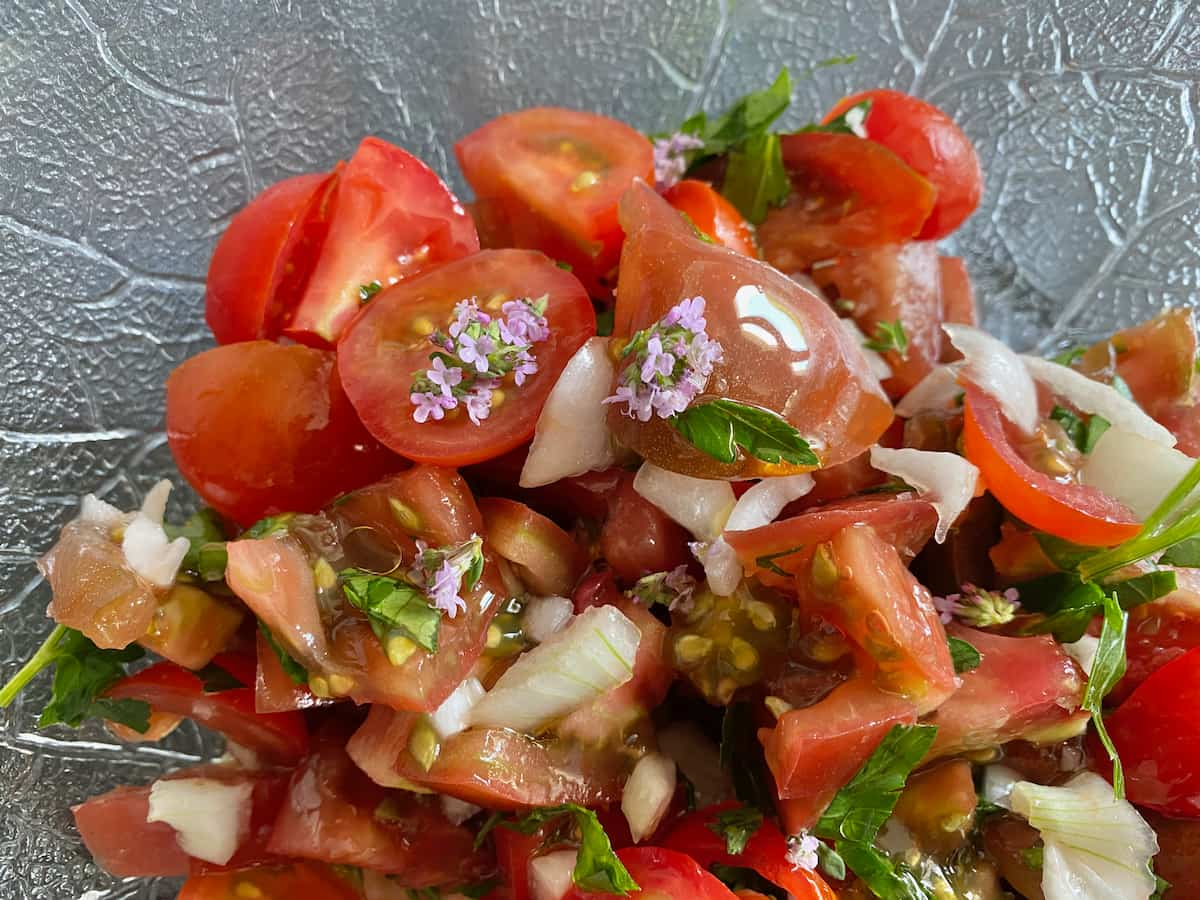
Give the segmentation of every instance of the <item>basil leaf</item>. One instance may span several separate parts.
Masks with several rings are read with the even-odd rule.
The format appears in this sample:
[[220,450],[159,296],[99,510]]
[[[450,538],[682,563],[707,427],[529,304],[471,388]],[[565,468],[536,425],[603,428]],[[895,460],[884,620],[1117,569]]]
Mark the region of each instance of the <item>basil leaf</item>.
[[956,674],[960,674],[976,669],[981,663],[982,657],[979,651],[970,643],[957,637],[947,636],[952,660]]
[[725,841],[727,854],[740,855],[745,849],[751,837],[756,833],[763,823],[763,814],[761,810],[749,807],[726,810],[718,814],[713,822],[708,823],[706,827]]
[[722,462],[731,463],[736,461],[738,447],[755,458],[771,464],[787,463],[795,466],[818,467],[819,460],[799,431],[784,418],[771,411],[722,398],[688,408],[670,420],[672,424],[689,443],[708,455]]
[[831,878],[840,881],[845,879],[847,870],[845,861],[837,851],[822,841],[817,847],[818,866],[822,872]]
[[614,852],[610,841],[595,812],[575,804],[566,804],[534,810],[515,822],[500,822],[502,826],[530,836],[547,822],[566,815],[572,816],[580,837],[580,844],[573,874],[573,882],[584,891],[624,895],[640,889]]
[[1160,564],[1188,568],[1200,567],[1200,538],[1192,538],[1181,542],[1167,549],[1160,558]]
[[432,654],[437,651],[441,613],[429,605],[424,591],[404,580],[354,569],[347,569],[339,574],[343,581],[343,592],[350,603],[366,614],[372,629],[381,642],[386,642],[393,632],[397,632]]
[[308,673],[304,666],[293,657],[263,622],[258,619],[258,629],[277,658],[285,674],[297,685],[308,685]]
[[847,867],[878,897],[887,900],[930,900],[931,896],[912,872],[904,865],[895,863],[887,856],[869,844],[839,839],[834,846]]
[[725,173],[720,192],[753,225],[761,224],[771,206],[779,206],[786,202],[791,192],[791,181],[783,161],[780,138],[777,134],[762,133],[752,136],[728,154]]
[[724,153],[756,136],[765,134],[770,126],[789,106],[791,99],[791,82],[788,70],[783,67],[769,88],[748,94],[739,99],[722,114],[711,120],[701,111],[683,123],[679,130],[697,137],[704,141],[703,147],[694,152],[693,161]]
[[864,348],[880,353],[895,352],[903,359],[907,359],[909,342],[901,322],[897,320],[893,322],[881,322],[877,323],[873,336],[862,344]]
[[1070,410],[1056,405],[1049,414],[1051,419],[1058,422],[1072,442],[1076,447],[1082,449],[1086,438],[1087,427],[1083,419]]
[[230,690],[248,687],[244,683],[220,666],[211,662],[194,673],[202,680],[202,689],[205,694],[216,693]]
[[1122,610],[1116,597],[1111,595],[1104,597],[1104,620],[1088,683],[1085,689],[1081,706],[1092,714],[1092,722],[1113,766],[1112,780],[1115,794],[1118,799],[1125,797],[1123,771],[1118,754],[1104,726],[1102,704],[1104,698],[1120,680],[1126,672],[1125,641],[1129,614]]
[[751,705],[745,701],[738,701],[727,706],[723,717],[720,750],[720,764],[730,777],[737,799],[748,806],[770,814],[774,809],[774,780],[767,766],[762,745],[757,739],[757,727]]

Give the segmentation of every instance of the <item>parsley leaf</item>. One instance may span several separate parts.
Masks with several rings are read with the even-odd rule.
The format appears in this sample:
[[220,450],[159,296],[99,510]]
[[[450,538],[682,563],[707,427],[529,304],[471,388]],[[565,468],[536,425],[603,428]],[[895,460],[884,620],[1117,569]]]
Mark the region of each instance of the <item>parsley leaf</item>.
[[241,536],[242,538],[261,539],[273,536],[287,532],[292,521],[295,517],[296,513],[284,513],[278,515],[266,517],[251,525]]
[[982,660],[980,652],[969,642],[953,636],[947,636],[952,660],[956,674],[960,674],[978,668]]
[[610,841],[595,812],[576,804],[569,803],[535,810],[515,822],[501,822],[501,826],[530,836],[549,821],[568,815],[572,816],[580,837],[580,843],[576,864],[572,875],[574,883],[584,891],[624,895],[640,889],[614,852]]
[[726,810],[718,814],[715,820],[706,825],[712,832],[723,838],[726,844],[726,852],[731,855],[740,855],[745,849],[750,839],[763,824],[763,814],[761,810],[749,807]]
[[888,856],[869,844],[839,839],[834,846],[846,865],[876,896],[888,900],[929,900],[930,895],[907,866],[894,863]]
[[430,653],[437,652],[441,613],[430,605],[423,590],[401,579],[351,568],[342,571],[343,592],[351,604],[366,614],[372,629],[381,642],[385,642],[394,633],[399,633]]
[[211,662],[194,673],[202,680],[202,689],[205,694],[222,692],[235,689],[248,687],[245,684],[225,669]]
[[790,577],[790,573],[778,565],[775,561],[776,560],[799,553],[804,549],[804,544],[794,547],[768,554],[762,555],[756,558],[755,563],[758,568],[765,569],[783,577]]
[[720,764],[730,777],[736,798],[746,805],[768,813],[774,810],[774,780],[766,764],[762,746],[756,737],[757,729],[751,704],[745,701],[738,701],[726,707],[722,723],[720,751]]
[[1082,707],[1092,714],[1092,722],[1113,766],[1112,780],[1115,796],[1119,799],[1124,797],[1124,784],[1123,771],[1118,754],[1104,726],[1102,704],[1104,698],[1124,675],[1126,668],[1125,641],[1129,614],[1122,610],[1115,595],[1107,595],[1104,604],[1104,620],[1092,668],[1082,701]]
[[763,133],[752,136],[739,146],[729,152],[724,178],[721,185],[721,193],[751,224],[758,225],[765,219],[770,206],[778,206],[786,202],[791,192],[791,181],[783,161],[780,138],[777,134]]
[[293,657],[263,622],[258,619],[258,627],[265,640],[278,659],[282,668],[287,675],[296,685],[308,685],[308,673],[304,666]]
[[880,353],[895,352],[903,359],[907,359],[909,341],[902,324],[898,319],[894,322],[877,322],[874,335],[862,344],[865,348]]
[[724,463],[733,463],[737,460],[739,447],[754,458],[773,464],[787,463],[795,466],[818,467],[819,460],[799,431],[785,419],[774,412],[722,398],[691,407],[669,420],[686,440],[702,452]]
[[1086,421],[1072,411],[1059,406],[1055,406],[1049,417],[1059,423],[1073,443],[1082,453],[1087,454],[1091,453],[1101,436],[1111,427],[1111,423],[1101,416],[1093,414],[1087,417]]

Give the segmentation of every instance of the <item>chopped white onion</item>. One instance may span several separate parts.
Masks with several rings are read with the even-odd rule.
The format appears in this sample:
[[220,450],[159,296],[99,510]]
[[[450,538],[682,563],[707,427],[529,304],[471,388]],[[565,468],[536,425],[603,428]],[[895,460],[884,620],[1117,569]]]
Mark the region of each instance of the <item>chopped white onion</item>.
[[181,536],[170,542],[162,526],[166,502],[171,489],[171,483],[165,479],[158,482],[146,496],[141,509],[134,516],[126,528],[122,543],[123,552],[130,568],[147,581],[156,586],[165,588],[172,585],[180,565],[190,546],[189,541]]
[[1086,675],[1090,676],[1099,645],[1099,638],[1085,633],[1078,641],[1062,644],[1065,652],[1077,662]]
[[442,740],[466,730],[470,723],[471,711],[485,695],[485,691],[480,681],[474,677],[467,677],[457,687],[430,716],[431,725]]
[[448,795],[442,795],[440,799],[443,811],[447,819],[455,825],[460,825],[481,811],[482,807],[476,805]]
[[938,519],[935,535],[936,543],[943,543],[950,528],[964,511],[975,494],[979,476],[978,468],[964,458],[954,453],[918,450],[913,448],[895,449],[873,446],[870,451],[871,464],[874,468],[900,478],[913,487],[934,506]]
[[152,785],[149,796],[147,822],[164,822],[175,830],[178,844],[188,855],[219,865],[225,865],[234,854],[249,828],[251,807],[252,785],[246,782],[231,784],[208,778],[161,779]]
[[1032,356],[1022,356],[1023,361],[1031,375],[1051,389],[1055,394],[1083,412],[1100,415],[1115,427],[1169,447],[1174,447],[1177,441],[1172,433],[1145,413],[1137,403],[1122,395],[1111,386],[1095,380],[1071,368],[1052,361]]
[[724,597],[732,595],[742,580],[743,570],[736,552],[721,536],[710,542],[705,542],[693,547],[697,559],[703,566],[708,587],[716,595]]
[[664,754],[651,752],[643,756],[635,766],[624,788],[621,805],[622,811],[629,825],[634,843],[640,843],[643,838],[651,836],[658,827],[669,808],[676,786],[676,766],[674,761]]
[[534,487],[548,484],[563,478],[610,467],[615,461],[607,420],[607,408],[602,402],[610,393],[615,371],[614,365],[608,354],[609,338],[595,337],[588,340],[569,360],[543,406],[520,478],[521,487]]
[[1038,408],[1036,387],[1032,378],[1018,355],[1000,340],[979,329],[970,326],[947,323],[942,326],[953,344],[965,357],[965,373],[970,381],[998,402],[1005,416],[1026,435],[1034,431],[1038,423]]
[[1087,456],[1079,473],[1081,483],[1092,486],[1128,506],[1135,515],[1144,520],[1179,482],[1195,461],[1180,451],[1113,426],[1103,433],[1092,450]]
[[110,529],[126,523],[130,517],[115,506],[104,501],[89,493],[81,498],[80,509],[78,516],[80,521]]
[[873,375],[881,381],[891,377],[894,372],[881,354],[865,346],[868,338],[851,318],[839,318],[839,324],[861,350]]
[[1014,786],[1023,779],[1021,774],[1009,767],[1000,764],[988,765],[984,770],[981,791],[981,796],[986,800],[1007,809],[1011,808],[1010,797]]
[[574,610],[573,602],[568,597],[552,596],[531,596],[527,601],[522,619],[522,628],[525,636],[536,643],[542,643],[567,626],[573,616]]
[[637,626],[612,604],[590,608],[574,618],[565,629],[521,656],[500,678],[472,710],[471,725],[505,728],[534,734],[548,724],[631,679],[641,634]]
[[701,541],[712,540],[720,534],[734,506],[736,498],[729,482],[697,478],[665,470],[647,462],[639,468],[633,483],[634,490]]
[[573,888],[573,873],[577,858],[577,850],[560,850],[531,858],[528,865],[529,889],[534,900],[560,900]]
[[902,418],[910,418],[918,413],[928,410],[939,410],[951,407],[963,390],[957,381],[963,363],[957,362],[939,366],[934,369],[909,390],[896,406],[895,413]]
[[1145,900],[1153,894],[1156,884],[1148,864],[1159,849],[1155,833],[1128,801],[1116,799],[1111,785],[1095,773],[1083,772],[1061,786],[1045,786],[1023,781],[1014,785],[1011,796],[1012,808],[1040,832],[1044,844],[1042,886],[1046,900]]

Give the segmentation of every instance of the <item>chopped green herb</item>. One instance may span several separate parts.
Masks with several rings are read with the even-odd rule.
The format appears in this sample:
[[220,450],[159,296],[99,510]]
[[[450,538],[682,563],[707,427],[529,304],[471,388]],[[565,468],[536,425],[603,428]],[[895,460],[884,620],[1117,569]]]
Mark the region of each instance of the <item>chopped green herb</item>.
[[769,814],[774,810],[774,780],[767,766],[762,746],[756,737],[757,729],[751,704],[746,701],[737,701],[727,706],[723,717],[720,750],[720,764],[732,781],[736,798],[746,806],[755,808]]
[[1104,726],[1102,704],[1104,698],[1124,675],[1126,668],[1125,641],[1129,614],[1122,610],[1115,595],[1107,595],[1104,604],[1104,619],[1099,641],[1081,706],[1092,714],[1092,723],[1113,765],[1112,780],[1115,796],[1119,799],[1124,797],[1124,784],[1123,771],[1118,754]]
[[979,651],[970,643],[957,637],[948,636],[951,657],[956,674],[961,674],[976,669],[981,663],[982,657]]
[[751,224],[761,224],[771,206],[778,206],[786,202],[791,192],[791,181],[783,161],[780,138],[777,134],[762,133],[754,136],[729,152],[724,179],[721,185],[721,193]]
[[297,514],[293,513],[284,513],[278,515],[266,517],[253,524],[240,537],[252,539],[261,539],[285,533],[289,530],[290,524]]
[[1093,413],[1089,418],[1082,445],[1080,445],[1081,452],[1089,455],[1094,449],[1099,440],[1111,426],[1110,421],[1099,415]]
[[740,855],[745,849],[752,836],[756,833],[763,823],[763,814],[761,810],[749,806],[724,811],[718,814],[715,820],[706,826],[726,842],[726,852],[732,855]]
[[561,260],[557,260],[556,263],[557,267],[568,272],[573,272],[573,266],[568,262]]
[[703,146],[692,152],[691,164],[705,158],[725,153],[759,135],[765,134],[770,126],[787,108],[791,100],[791,84],[788,70],[784,67],[770,86],[764,90],[750,93],[739,99],[722,114],[710,120],[703,111],[697,113],[683,123],[678,131],[695,136],[704,142]]
[[722,398],[688,408],[670,420],[672,424],[686,440],[702,452],[722,462],[733,464],[737,459],[739,447],[754,458],[773,464],[786,463],[797,466],[818,467],[819,460],[799,431],[785,419],[774,412]]
[[874,335],[862,344],[865,348],[880,353],[895,352],[903,359],[907,359],[909,341],[902,324],[898,319],[894,322],[881,322],[876,325]]
[[1069,643],[1079,640],[1093,619],[1103,612],[1107,590],[1115,595],[1122,609],[1128,610],[1165,595],[1176,589],[1176,574],[1169,571],[1154,571],[1118,582],[1101,585],[1094,582],[1084,582],[1072,572],[1055,573],[1020,585],[1020,596],[1023,609],[1028,612],[1042,613],[1043,618],[1032,621],[1023,628],[1023,634],[1053,634],[1058,641]]
[[1085,440],[1086,426],[1083,420],[1071,410],[1055,405],[1050,414],[1050,419],[1058,423],[1076,447],[1082,448]]
[[806,78],[810,77],[822,69],[836,66],[853,64],[857,59],[857,54],[847,54],[843,55],[830,57],[819,61],[806,70],[801,77]]
[[211,662],[194,673],[202,680],[202,688],[204,693],[217,693],[230,690],[248,687],[245,684],[225,669]]
[[579,835],[580,843],[572,881],[584,891],[624,895],[640,889],[616,855],[609,839],[595,812],[575,804],[569,803],[535,810],[514,822],[499,822],[501,826],[530,836],[548,822],[566,816],[571,816]]
[[831,878],[840,881],[846,878],[846,863],[837,851],[824,842],[820,842],[817,849],[818,863],[820,870]]
[[1179,543],[1165,551],[1159,560],[1160,564],[1178,567],[1191,568],[1200,567],[1200,538],[1193,538]]
[[1022,861],[1028,868],[1036,870],[1043,868],[1044,862],[1044,847],[1038,846],[1034,846],[1024,849],[1020,854]]
[[258,629],[275,655],[285,673],[296,685],[308,685],[308,673],[304,666],[295,659],[262,621],[258,619]]
[[227,563],[224,527],[219,515],[211,508],[202,508],[191,516],[181,526],[163,525],[169,539],[173,540],[178,537],[185,537],[189,543],[189,549],[181,563],[181,569],[195,575],[204,581],[219,581],[223,579]]
[[1051,359],[1061,365],[1070,367],[1083,356],[1087,352],[1087,348],[1081,346],[1077,346],[1060,352]]
[[475,836],[473,847],[476,851],[481,848],[485,842],[489,834],[499,825],[503,822],[505,813],[498,811],[493,811],[485,820],[478,831]]
[[360,302],[364,304],[368,302],[377,294],[382,290],[383,286],[379,281],[375,280],[367,284],[363,284],[359,286],[358,293]]
[[1166,894],[1172,887],[1171,883],[1156,873],[1151,862],[1150,867],[1151,873],[1154,877],[1156,882],[1155,889],[1149,900],[1163,900]]
[[372,630],[384,645],[392,635],[397,633],[409,639],[430,653],[437,652],[441,613],[429,604],[425,591],[402,579],[351,568],[340,572],[344,594],[351,604],[366,614]]
[[699,228],[693,219],[685,212],[681,210],[677,212],[683,220],[690,226],[694,233],[695,237],[705,243],[712,244],[716,243],[713,238]]
[[834,846],[846,865],[876,896],[885,900],[930,900],[931,896],[911,870],[905,864],[896,862],[870,844],[839,839]]
[[778,565],[775,561],[776,560],[799,553],[804,549],[804,545],[800,545],[795,547],[789,548],[769,554],[762,555],[756,558],[755,563],[757,567],[768,570],[782,577],[789,577],[791,574]]
[[893,476],[881,484],[865,488],[859,491],[860,494],[896,494],[910,492],[916,492],[914,488],[906,482],[897,477]]
[[1008,812],[1002,807],[997,804],[982,797],[977,798],[976,813],[977,818]]

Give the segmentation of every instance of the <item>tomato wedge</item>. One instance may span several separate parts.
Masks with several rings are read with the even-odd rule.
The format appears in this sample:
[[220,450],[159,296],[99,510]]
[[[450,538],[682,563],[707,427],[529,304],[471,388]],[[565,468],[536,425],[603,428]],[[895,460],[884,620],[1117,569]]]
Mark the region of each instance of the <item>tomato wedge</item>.
[[917,236],[934,206],[936,188],[892,151],[879,144],[849,134],[807,133],[782,136],[783,159],[792,179],[793,194],[784,206],[771,209],[757,231],[764,258],[784,273],[808,270],[814,263],[835,257],[843,250],[872,248],[909,241]]
[[325,900],[359,900],[361,894],[329,866],[297,862],[284,865],[262,866],[227,872],[212,873],[194,876],[186,881],[180,891],[179,900],[241,900],[248,897],[257,900],[306,900],[310,898]]
[[487,537],[496,552],[513,564],[525,585],[535,594],[570,596],[586,564],[581,550],[572,537],[552,521],[519,502],[502,498],[484,498],[478,501]]
[[664,199],[687,218],[697,229],[718,244],[752,258],[758,258],[758,253],[752,228],[736,208],[708,183],[692,179],[685,179],[668,188],[663,194]]
[[497,117],[455,144],[455,152],[466,179],[476,194],[475,210],[484,246],[539,249],[553,259],[566,262],[592,295],[603,296],[611,291],[623,235],[617,220],[617,200],[636,178],[653,181],[653,149],[648,139],[622,122],[592,113],[556,108],[533,108]]
[[691,560],[688,544],[690,535],[656,506],[635,491],[632,484],[633,476],[623,471],[617,484],[607,494],[608,510],[600,531],[600,551],[617,577],[629,585],[645,575],[670,570]]
[[[641,890],[629,893],[630,900],[660,900],[666,898],[680,900],[737,900],[732,891],[685,853],[658,847],[632,847],[618,851],[617,855]],[[612,895],[588,892],[573,886],[562,900],[601,900]]]
[[965,387],[963,442],[965,456],[978,467],[988,489],[1009,512],[1036,529],[1084,546],[1106,546],[1119,543],[1136,535],[1141,525],[1127,507],[1092,486],[1062,483],[1026,464],[1014,447],[1011,429],[995,400],[974,386]]
[[870,101],[870,107],[863,122],[868,140],[888,148],[933,185],[936,190],[936,198],[928,217],[917,236],[921,240],[936,241],[952,233],[977,208],[982,192],[982,175],[978,158],[972,143],[952,119],[935,106],[905,93],[888,89],[874,89],[843,98],[827,114],[824,121],[829,122],[863,101]]
[[[338,348],[338,361],[345,389],[367,429],[389,448],[413,460],[448,466],[466,465],[504,454],[531,438],[543,404],[570,357],[596,331],[593,305],[577,279],[539,252],[515,250],[484,251],[379,293],[346,332]],[[454,320],[454,307],[462,300],[477,297],[483,310],[496,314],[504,301],[520,298],[538,299],[545,296],[549,337],[531,345],[539,369],[517,387],[509,374],[492,400],[490,414],[477,425],[472,423],[461,404],[440,420],[415,421],[410,391],[415,373],[429,369],[434,348],[428,337],[434,329],[446,330]]]
[[[974,291],[965,262],[961,257],[941,256],[939,260],[945,322],[974,326],[978,325],[978,319]],[[953,355],[955,359],[961,357],[952,347],[947,340],[943,344],[944,355]]]
[[1176,590],[1158,600],[1140,605],[1130,611],[1126,643],[1127,672],[1106,699],[1110,703],[1117,703],[1127,697],[1157,669],[1200,645],[1200,570],[1181,568],[1174,570],[1178,585]]
[[318,346],[331,346],[362,305],[360,287],[376,282],[386,286],[405,280],[432,266],[477,252],[479,244],[473,221],[459,201],[428,166],[404,150],[374,136],[364,139],[342,172],[333,198],[328,233],[321,247],[319,257],[284,332],[291,338]]
[[1189,308],[1171,308],[1152,319],[1115,333],[1108,339],[1092,345],[1075,364],[1078,369],[1099,380],[1110,381],[1115,373],[1126,382],[1135,400],[1155,417],[1179,404],[1190,411],[1195,409],[1192,391],[1195,381],[1195,364],[1198,346],[1194,312]]

